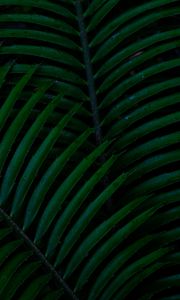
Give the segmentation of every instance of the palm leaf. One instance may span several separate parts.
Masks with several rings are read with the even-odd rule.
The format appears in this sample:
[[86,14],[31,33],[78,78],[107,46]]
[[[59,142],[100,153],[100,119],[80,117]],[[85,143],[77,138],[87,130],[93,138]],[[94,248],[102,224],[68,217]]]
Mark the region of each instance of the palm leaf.
[[179,143],[180,139],[179,124],[180,116],[179,105],[180,61],[179,57],[180,37],[179,21],[180,9],[179,0],[126,1],[114,0],[62,0],[58,1],[40,0],[0,0],[0,88],[1,92],[0,113],[0,299],[103,299],[179,299],[178,245],[179,235],[179,205],[180,158]]

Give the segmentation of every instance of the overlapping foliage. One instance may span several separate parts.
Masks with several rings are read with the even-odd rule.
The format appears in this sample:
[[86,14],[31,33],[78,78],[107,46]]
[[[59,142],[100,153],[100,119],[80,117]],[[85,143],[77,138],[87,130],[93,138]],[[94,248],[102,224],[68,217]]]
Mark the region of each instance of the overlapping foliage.
[[180,0],[125,1],[117,0],[57,0],[0,0],[0,88],[1,93],[0,112],[0,299],[87,299],[91,300],[126,299],[180,299],[178,266],[179,262],[178,240],[180,235],[178,224],[179,214],[180,150],[179,111],[180,59]]

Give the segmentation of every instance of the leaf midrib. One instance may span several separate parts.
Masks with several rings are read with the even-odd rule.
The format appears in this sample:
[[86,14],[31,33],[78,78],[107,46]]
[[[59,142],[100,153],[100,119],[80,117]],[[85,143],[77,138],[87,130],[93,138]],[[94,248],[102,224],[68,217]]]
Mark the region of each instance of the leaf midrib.
[[33,252],[36,256],[42,263],[51,274],[52,276],[58,284],[62,285],[64,289],[69,295],[72,298],[70,299],[79,300],[77,297],[69,287],[58,272],[56,270],[52,264],[50,263],[49,262],[45,256],[39,249],[24,232],[0,206],[0,213],[3,218],[5,221],[14,231],[27,245]]
[[90,101],[91,105],[93,122],[95,130],[96,143],[99,145],[102,141],[102,135],[100,123],[99,113],[97,104],[97,100],[95,86],[94,78],[93,73],[89,46],[88,39],[85,27],[83,13],[82,6],[80,2],[80,0],[76,0],[75,4],[78,22],[79,26],[80,33],[80,37],[84,58],[84,62],[86,74]]
[[[89,46],[87,34],[84,22],[84,18],[81,0],[76,0],[75,5],[80,34],[80,40],[82,47],[84,58],[84,62],[86,74],[87,83],[92,114],[93,123],[95,132],[96,146],[100,145],[103,141],[103,137],[102,132],[100,120],[99,111],[97,103],[97,99],[95,85],[90,52],[90,48]],[[108,174],[103,178],[102,183],[104,188],[106,188],[109,184],[109,179]],[[105,163],[106,159],[106,155],[102,154],[99,159],[101,166]],[[107,211],[111,211],[112,207],[112,199],[110,198],[107,202]]]

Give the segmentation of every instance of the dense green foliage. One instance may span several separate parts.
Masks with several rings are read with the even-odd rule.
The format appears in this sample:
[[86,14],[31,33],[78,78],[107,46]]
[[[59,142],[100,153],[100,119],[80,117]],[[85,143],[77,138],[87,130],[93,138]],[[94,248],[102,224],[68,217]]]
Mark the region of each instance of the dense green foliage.
[[123,1],[118,0],[0,0],[0,140],[0,299],[6,300],[15,299],[25,300],[32,299],[55,300],[60,299],[115,300],[180,299],[179,282],[179,255],[178,242],[180,231],[178,226],[180,190],[180,130],[180,0]]

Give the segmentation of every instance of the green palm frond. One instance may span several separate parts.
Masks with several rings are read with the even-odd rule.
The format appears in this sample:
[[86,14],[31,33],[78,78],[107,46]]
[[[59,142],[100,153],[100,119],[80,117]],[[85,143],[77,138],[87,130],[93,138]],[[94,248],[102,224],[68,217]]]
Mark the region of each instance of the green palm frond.
[[0,156],[0,299],[10,300],[47,299],[86,299],[90,300],[131,299],[179,299],[179,255],[178,242],[180,234],[178,223],[179,218],[180,174],[179,88],[180,0],[125,1],[117,0],[51,0],[0,0],[0,9]]

